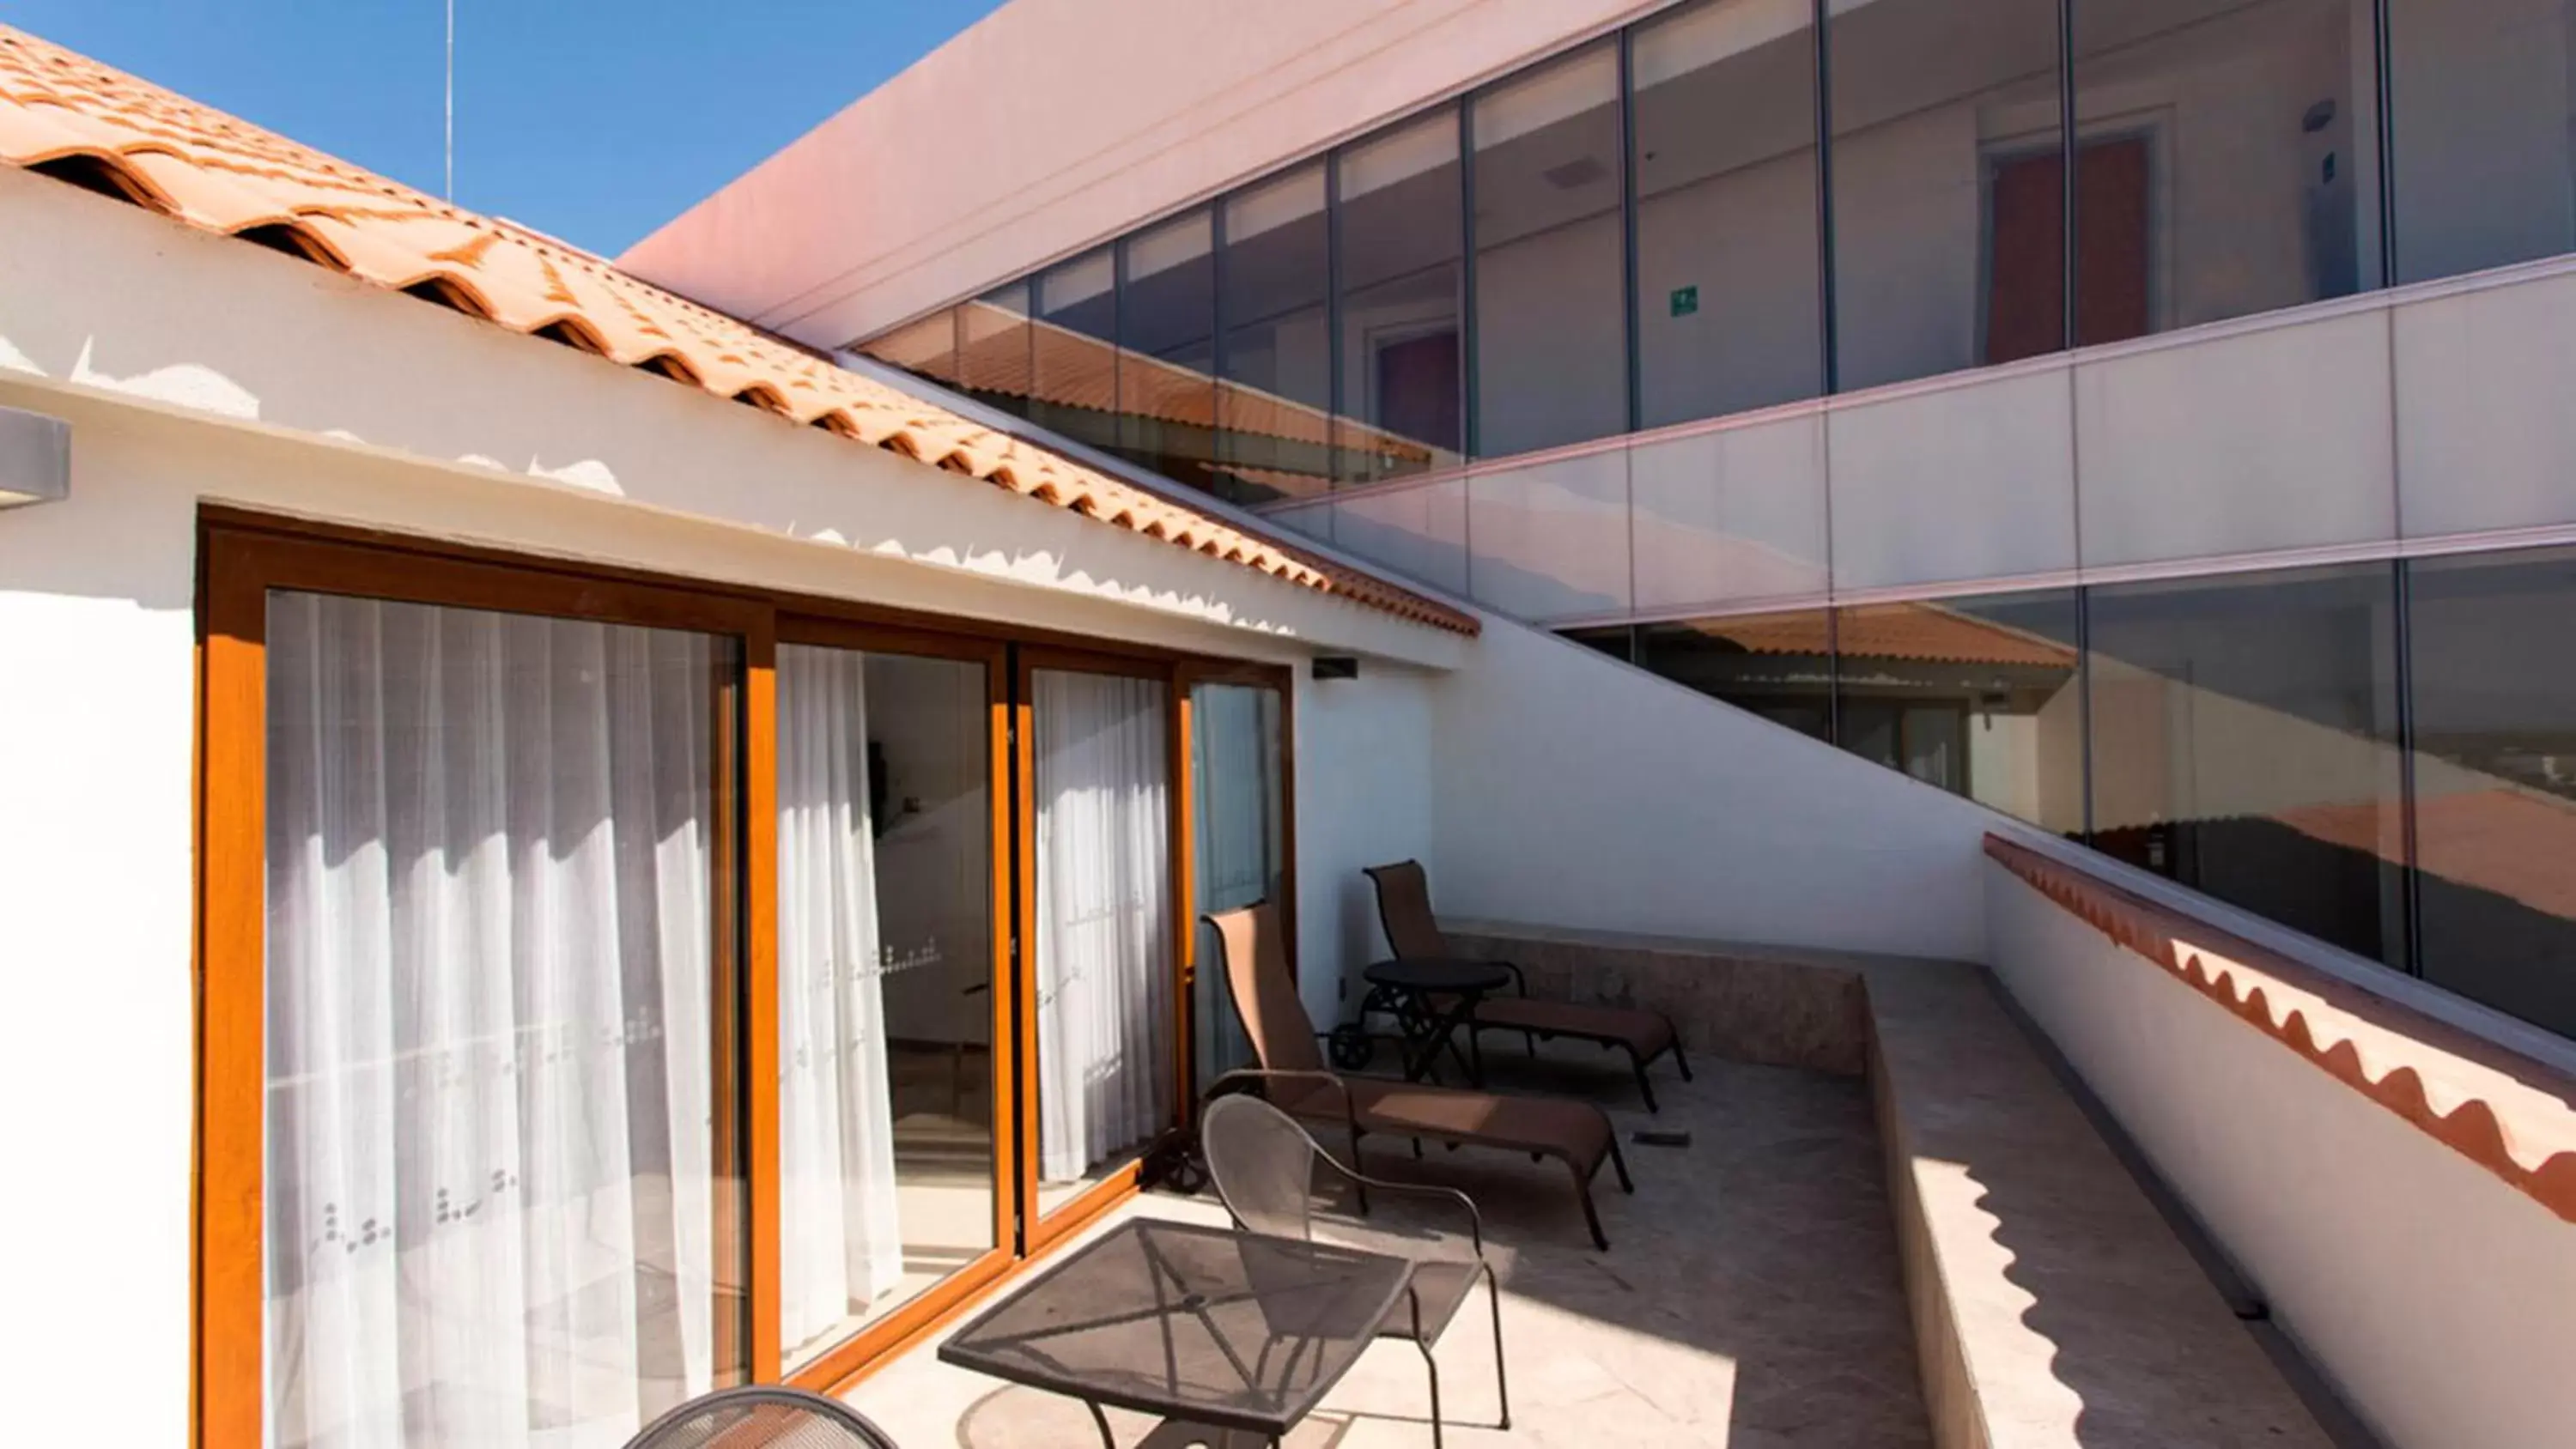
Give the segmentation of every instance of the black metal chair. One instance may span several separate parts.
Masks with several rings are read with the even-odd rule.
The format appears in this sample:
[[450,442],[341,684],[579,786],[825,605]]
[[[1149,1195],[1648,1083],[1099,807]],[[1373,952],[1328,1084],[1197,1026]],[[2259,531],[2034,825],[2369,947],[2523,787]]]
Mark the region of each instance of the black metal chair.
[[1238,1229],[1271,1237],[1314,1241],[1314,1164],[1319,1161],[1355,1187],[1449,1199],[1465,1210],[1473,1256],[1470,1260],[1411,1257],[1414,1264],[1409,1289],[1378,1326],[1377,1337],[1411,1340],[1422,1354],[1428,1373],[1435,1446],[1442,1442],[1439,1378],[1432,1346],[1471,1295],[1480,1277],[1489,1292],[1501,1428],[1510,1428],[1498,1282],[1483,1248],[1480,1211],[1464,1192],[1444,1186],[1395,1182],[1358,1173],[1326,1152],[1294,1119],[1265,1101],[1246,1095],[1229,1095],[1207,1102],[1200,1115],[1199,1142],[1211,1181]]
[[717,1391],[676,1407],[644,1428],[624,1449],[813,1449],[899,1449],[895,1442],[864,1417],[837,1401],[805,1391],[778,1385],[750,1385]]

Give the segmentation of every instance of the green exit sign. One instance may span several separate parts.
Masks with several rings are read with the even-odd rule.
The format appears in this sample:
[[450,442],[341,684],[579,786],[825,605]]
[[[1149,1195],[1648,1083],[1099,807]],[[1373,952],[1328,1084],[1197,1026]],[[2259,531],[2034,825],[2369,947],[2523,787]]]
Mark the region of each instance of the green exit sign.
[[1669,296],[1670,316],[1677,318],[1695,314],[1699,309],[1699,293],[1696,284],[1673,289]]

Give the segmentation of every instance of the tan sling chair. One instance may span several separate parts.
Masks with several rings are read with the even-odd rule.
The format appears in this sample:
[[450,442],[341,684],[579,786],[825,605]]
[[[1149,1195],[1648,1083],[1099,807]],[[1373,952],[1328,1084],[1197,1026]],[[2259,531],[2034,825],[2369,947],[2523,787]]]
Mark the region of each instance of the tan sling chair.
[[[1612,1164],[1624,1191],[1634,1192],[1609,1119],[1594,1105],[1570,1100],[1519,1096],[1335,1074],[1328,1069],[1284,958],[1272,905],[1262,903],[1203,918],[1220,940],[1227,980],[1242,1026],[1261,1066],[1226,1074],[1210,1091],[1217,1094],[1236,1078],[1260,1081],[1272,1103],[1295,1117],[1341,1130],[1349,1144],[1352,1170],[1361,1170],[1360,1142],[1370,1134],[1525,1152],[1535,1160],[1552,1156],[1567,1165],[1595,1245],[1609,1247],[1589,1189],[1604,1159]],[[1364,1185],[1358,1203],[1367,1210]]]
[[[1661,1013],[1640,1009],[1590,1005],[1529,995],[1520,968],[1507,962],[1494,962],[1512,973],[1516,994],[1488,996],[1478,1001],[1467,1027],[1471,1035],[1494,1029],[1522,1032],[1534,1051],[1536,1041],[1558,1037],[1598,1042],[1605,1049],[1624,1048],[1630,1057],[1634,1076],[1648,1111],[1660,1111],[1646,1068],[1659,1057],[1670,1053],[1685,1082],[1692,1076],[1671,1019]],[[1450,958],[1455,956],[1435,921],[1423,867],[1414,860],[1366,869],[1375,886],[1382,927],[1397,958]]]

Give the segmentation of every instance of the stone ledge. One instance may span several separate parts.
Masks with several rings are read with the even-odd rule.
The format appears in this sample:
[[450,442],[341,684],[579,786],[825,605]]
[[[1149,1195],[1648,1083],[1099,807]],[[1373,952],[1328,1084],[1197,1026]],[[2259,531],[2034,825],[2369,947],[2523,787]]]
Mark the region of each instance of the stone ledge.
[[1673,1019],[1686,1049],[1758,1064],[1804,1068],[1855,1077],[1865,1070],[1866,1028],[1860,957],[1619,933],[1578,932],[1518,923],[1444,920],[1441,927],[1453,951],[1476,959],[1507,960],[1523,969],[1532,993],[1590,1004],[1656,1010]]
[[1442,928],[1460,953],[1522,965],[1533,991],[1667,1011],[1694,1050],[1757,1063],[1870,1076],[1923,1386],[1937,1442],[1945,1449],[2159,1449],[2174,1445],[2260,1444],[2278,1449],[2330,1449],[2314,1418],[2006,1011],[1988,971],[1975,964],[1453,920]]
[[2543,1205],[2562,1220],[2576,1224],[2576,1083],[2548,1067],[2108,882],[1991,833],[1984,848],[2003,867],[2118,944],[2168,972],[2324,1071]]

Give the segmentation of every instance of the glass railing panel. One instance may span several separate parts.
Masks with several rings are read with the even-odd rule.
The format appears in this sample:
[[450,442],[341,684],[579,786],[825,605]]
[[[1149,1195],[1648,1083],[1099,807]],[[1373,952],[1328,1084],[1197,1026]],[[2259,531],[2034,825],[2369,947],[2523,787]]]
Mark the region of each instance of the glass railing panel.
[[1271,522],[1320,541],[1331,542],[1333,535],[1333,504],[1321,501],[1296,505],[1264,513],[1264,517]]
[[2075,566],[2074,455],[2068,380],[2062,368],[2039,363],[2038,369],[1933,387],[1834,409],[1829,418],[1835,589],[1841,591],[2051,573]]
[[1468,540],[1474,556],[1469,580],[1475,600],[1530,622],[1542,622],[1622,611],[1631,607],[1627,449],[1614,448],[1568,456],[1547,457],[1526,466],[1473,475],[1467,485]]
[[2393,318],[2399,518],[2405,535],[2415,537],[2576,523],[2576,409],[2566,405],[2567,339],[2576,336],[2576,274],[2559,274],[2411,302],[2397,308]]
[[2082,462],[2082,557],[2089,568],[2392,540],[2396,532],[2391,421],[2389,321],[2376,309],[2257,327],[2080,362],[2076,369],[2076,418]]
[[1362,491],[1340,497],[1331,506],[1330,535],[1338,547],[1417,581],[1456,593],[1468,591],[1467,483],[1454,477],[1439,482]]
[[1630,449],[1635,605],[1642,610],[1664,610],[1824,593],[1828,558],[1823,417],[1812,412],[1640,443]]

